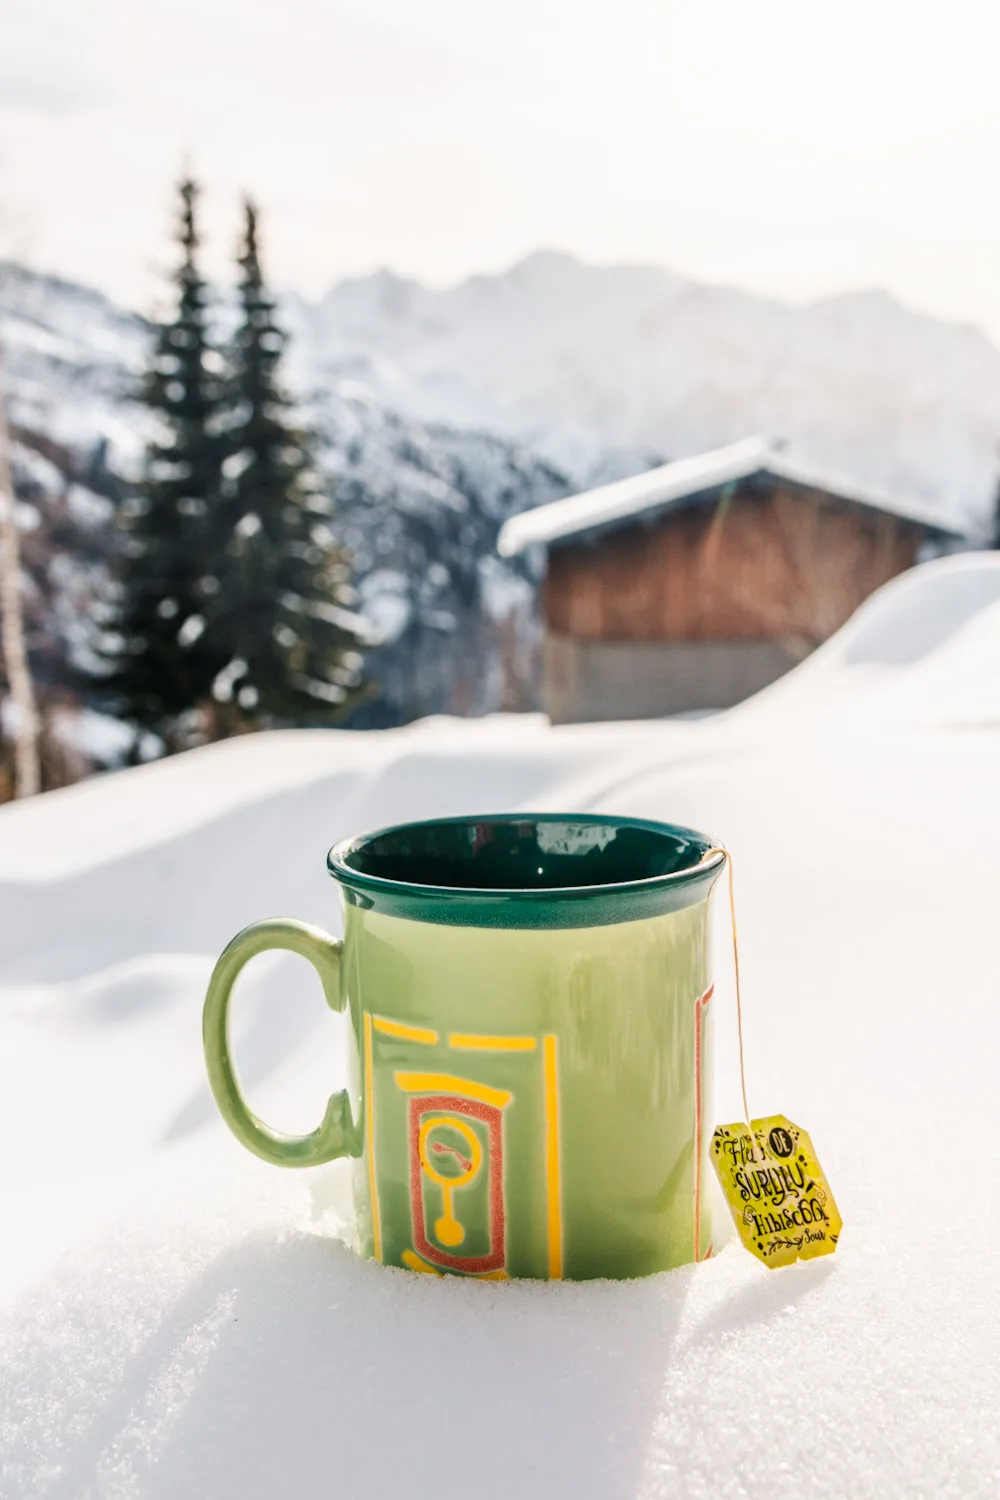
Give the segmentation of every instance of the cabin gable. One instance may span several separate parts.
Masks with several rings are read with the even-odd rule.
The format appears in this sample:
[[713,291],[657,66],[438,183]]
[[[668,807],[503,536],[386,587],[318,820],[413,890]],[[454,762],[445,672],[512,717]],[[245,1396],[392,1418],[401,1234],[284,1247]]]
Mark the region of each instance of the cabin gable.
[[541,594],[544,619],[543,704],[553,721],[636,718],[727,708],[765,687],[839,629],[873,591],[916,563],[924,542],[954,536],[917,498],[888,493],[813,469],[762,438],[749,438],[704,454],[676,461],[512,517],[501,529],[497,549],[506,557],[538,546],[546,548],[548,567]]
[[573,538],[550,548],[542,596],[547,631],[583,641],[796,641],[809,650],[837,630],[873,590],[915,563],[925,532],[917,523],[815,492],[778,484],[738,485],[709,504],[673,509],[585,539]]

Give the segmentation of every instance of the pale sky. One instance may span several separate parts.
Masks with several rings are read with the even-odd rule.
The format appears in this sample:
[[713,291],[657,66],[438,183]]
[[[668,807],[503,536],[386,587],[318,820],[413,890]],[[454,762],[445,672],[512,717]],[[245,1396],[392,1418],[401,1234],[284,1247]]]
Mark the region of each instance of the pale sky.
[[507,264],[537,248],[565,249],[595,262],[640,261],[797,300],[877,284],[916,307],[1000,332],[1000,11],[987,0],[395,0],[8,0],[0,34],[0,248],[149,308],[157,292],[157,269],[170,262],[171,185],[186,153],[205,182],[210,270],[224,270],[235,237],[239,190],[249,188],[263,205],[268,268],[275,282],[315,295],[335,278],[384,266],[440,284]]

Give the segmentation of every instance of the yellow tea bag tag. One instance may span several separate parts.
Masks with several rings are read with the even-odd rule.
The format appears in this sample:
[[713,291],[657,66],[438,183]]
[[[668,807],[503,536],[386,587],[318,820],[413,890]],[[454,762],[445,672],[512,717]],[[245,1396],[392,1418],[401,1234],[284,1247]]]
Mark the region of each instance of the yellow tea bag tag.
[[712,1140],[711,1152],[715,1170],[744,1247],[771,1269],[834,1252],[842,1229],[841,1217],[807,1133],[784,1117],[779,1115],[716,1128]]

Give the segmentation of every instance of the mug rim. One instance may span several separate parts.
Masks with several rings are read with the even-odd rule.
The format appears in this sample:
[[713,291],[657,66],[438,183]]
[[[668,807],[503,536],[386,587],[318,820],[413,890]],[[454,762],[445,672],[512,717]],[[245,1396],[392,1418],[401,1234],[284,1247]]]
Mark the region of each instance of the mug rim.
[[[726,855],[723,843],[685,825],[613,814],[520,811],[495,814],[472,814],[409,820],[341,838],[327,853],[327,870],[343,888],[367,894],[423,900],[500,904],[507,902],[535,904],[595,900],[672,890],[716,874]],[[411,829],[480,823],[516,823],[520,822],[589,824],[617,829],[631,828],[692,840],[706,847],[699,861],[684,869],[653,876],[581,886],[513,887],[462,887],[419,883],[363,873],[347,863],[347,856],[377,838]]]

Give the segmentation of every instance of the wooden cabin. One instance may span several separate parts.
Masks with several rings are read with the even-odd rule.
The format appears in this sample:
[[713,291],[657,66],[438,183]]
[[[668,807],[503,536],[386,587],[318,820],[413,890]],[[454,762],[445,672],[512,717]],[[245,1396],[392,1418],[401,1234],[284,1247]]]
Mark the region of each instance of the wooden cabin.
[[497,547],[507,557],[540,546],[548,555],[541,600],[544,618],[543,705],[553,722],[650,717],[731,706],[775,680],[838,629],[873,590],[914,564],[924,543],[954,535],[915,506],[801,467],[773,446],[755,438],[537,508],[506,522]]

